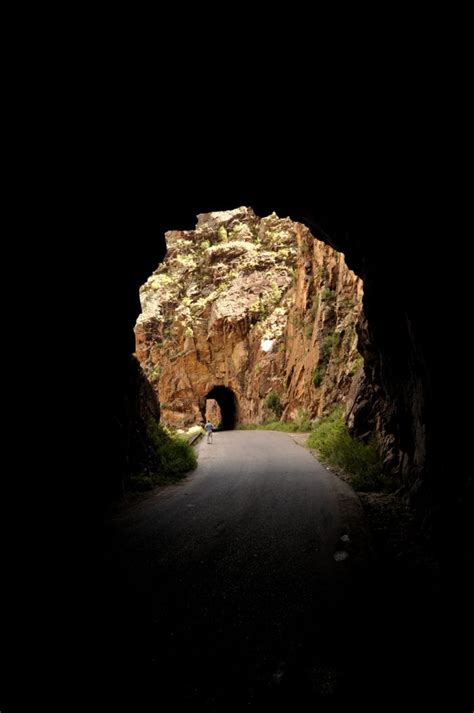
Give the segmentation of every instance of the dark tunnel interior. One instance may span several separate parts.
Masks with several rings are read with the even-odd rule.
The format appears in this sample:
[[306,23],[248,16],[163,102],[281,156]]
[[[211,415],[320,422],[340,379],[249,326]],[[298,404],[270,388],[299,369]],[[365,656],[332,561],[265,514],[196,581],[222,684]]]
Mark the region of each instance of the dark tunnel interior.
[[205,399],[213,399],[217,401],[221,412],[221,422],[219,426],[220,430],[231,430],[235,428],[237,423],[237,401],[234,393],[229,387],[218,385],[212,388],[206,395]]
[[[282,52],[281,71],[272,69],[276,33],[266,32],[268,47],[261,65],[246,53],[218,52],[225,80],[218,80],[214,44],[192,30],[199,43],[180,41],[180,55],[189,45],[192,63],[169,63],[169,48],[160,41],[167,70],[161,81],[146,81],[145,45],[134,71],[131,53],[106,53],[98,71],[91,112],[78,112],[79,131],[65,121],[57,152],[52,141],[28,141],[28,133],[18,121],[21,152],[10,182],[21,187],[14,205],[17,226],[58,234],[59,241],[9,240],[4,302],[9,341],[4,369],[13,399],[8,422],[25,425],[25,404],[37,404],[34,429],[21,428],[8,449],[17,466],[4,481],[7,488],[4,548],[5,613],[0,710],[32,709],[43,696],[51,710],[88,709],[94,699],[103,709],[139,713],[167,703],[162,683],[173,689],[172,706],[211,712],[219,703],[203,694],[195,709],[183,693],[206,677],[216,691],[228,692],[226,709],[260,710],[243,696],[254,683],[247,674],[253,640],[240,640],[243,616],[252,617],[267,601],[280,602],[283,617],[293,589],[294,561],[261,579],[261,587],[236,581],[235,608],[222,596],[231,583],[227,573],[219,587],[216,561],[240,549],[240,542],[223,542],[232,503],[226,502],[202,535],[215,549],[208,561],[195,560],[188,571],[178,558],[171,559],[159,514],[143,547],[124,547],[136,516],[161,504],[185,486],[169,484],[166,496],[126,495],[123,485],[133,466],[133,444],[143,445],[137,425],[142,417],[134,329],[140,310],[140,288],[165,257],[167,231],[195,229],[197,214],[251,206],[258,216],[290,216],[346,255],[349,266],[363,279],[367,321],[357,326],[371,337],[370,363],[377,402],[386,394],[387,418],[404,434],[425,434],[426,467],[419,465],[412,498],[441,563],[434,586],[417,564],[416,540],[405,551],[397,512],[385,518],[382,503],[400,497],[400,513],[406,512],[410,482],[400,481],[400,493],[362,493],[358,497],[373,517],[374,552],[353,599],[343,592],[334,605],[336,627],[325,622],[327,649],[311,634],[312,619],[303,597],[295,603],[295,630],[305,630],[304,650],[290,651],[307,689],[293,687],[276,619],[255,616],[254,631],[275,631],[275,668],[263,660],[262,688],[272,700],[299,709],[292,692],[319,696],[307,708],[347,712],[355,706],[380,711],[441,707],[451,711],[474,711],[472,689],[472,531],[473,511],[471,352],[467,345],[471,313],[473,264],[467,253],[471,191],[455,164],[464,160],[463,113],[456,110],[461,72],[446,72],[444,54],[423,52],[426,25],[399,17],[411,47],[399,52],[402,34],[384,29],[350,67],[344,57],[344,17],[334,27],[336,42],[326,54],[316,45],[326,32],[307,22],[317,42],[304,42],[295,26],[295,72],[288,64],[291,52]],[[51,442],[59,484],[28,527],[26,485],[25,445],[38,431],[38,452]],[[239,427],[244,403],[219,377],[203,390],[193,381],[198,408],[205,408],[205,395],[218,401],[227,428]],[[42,380],[50,392],[54,379],[38,379],[37,357],[53,369],[64,405],[49,408],[39,389]],[[151,596],[184,604],[177,629],[157,619]],[[199,507],[186,507],[184,494],[175,533],[184,550],[194,551],[194,540],[182,537],[182,520],[198,516]],[[340,709],[330,696],[333,681],[344,688],[346,681],[358,683]],[[261,562],[258,539],[248,545],[248,568],[256,580]],[[214,458],[222,442],[239,434],[229,430],[201,455]],[[228,615],[228,630],[219,631],[214,613],[217,602]],[[333,83],[321,62],[340,66],[341,77]],[[336,574],[356,561],[352,551],[347,561],[330,560]],[[78,440],[69,418],[74,417],[90,436]],[[105,558],[99,511],[101,503],[106,515]],[[225,646],[241,660],[235,668],[228,667]],[[256,30],[244,15],[240,39]],[[284,529],[276,536],[275,551],[286,549]],[[207,50],[211,55],[202,70],[195,61]],[[209,657],[200,661],[197,653],[209,641]],[[310,560],[318,544],[318,529],[311,550],[300,555]],[[165,583],[165,575],[177,580],[176,594]],[[324,576],[315,599],[325,597]],[[45,300],[32,308],[31,293]],[[423,394],[423,408],[409,408]],[[163,660],[173,674],[167,685]],[[300,537],[298,519],[288,525]],[[71,337],[69,349],[59,327]],[[262,535],[271,526],[271,508]],[[293,494],[289,471],[286,494]],[[231,44],[222,32],[220,47]],[[42,649],[46,634],[53,644]],[[361,46],[358,33],[346,28]]]
[[[362,637],[360,661],[354,663],[354,677],[361,670],[361,700],[371,693],[377,681],[393,679],[386,692],[408,691],[408,683],[428,680],[415,671],[410,679],[406,653],[416,651],[419,665],[429,670],[431,640],[416,621],[418,611],[424,611],[440,643],[436,651],[454,695],[463,695],[471,680],[462,645],[471,626],[468,578],[470,555],[465,552],[472,521],[467,491],[473,464],[469,448],[450,448],[450,444],[469,443],[470,419],[447,418],[453,411],[453,396],[465,393],[465,375],[469,373],[469,350],[454,351],[452,340],[440,339],[440,325],[450,326],[451,334],[462,334],[468,321],[460,309],[470,303],[457,295],[471,283],[460,276],[461,267],[469,268],[452,246],[452,270],[446,258],[450,251],[433,249],[435,239],[442,246],[454,228],[433,207],[429,181],[441,185],[446,177],[435,172],[429,177],[432,152],[426,157],[406,143],[407,150],[399,152],[378,144],[372,156],[364,143],[360,161],[354,160],[350,171],[340,156],[311,156],[311,145],[293,146],[286,161],[273,141],[266,157],[260,144],[252,154],[247,147],[242,156],[258,156],[261,171],[249,171],[249,161],[236,162],[223,181],[221,144],[213,157],[204,144],[186,159],[173,153],[170,167],[147,156],[147,167],[114,151],[108,162],[107,182],[101,177],[100,198],[104,216],[87,235],[91,264],[100,264],[101,304],[113,304],[107,315],[107,340],[100,319],[95,342],[103,351],[99,360],[107,366],[101,384],[109,408],[103,410],[104,432],[110,434],[104,445],[107,467],[103,469],[104,501],[119,497],[128,462],[126,447],[134,421],[136,400],[130,364],[134,346],[133,326],[140,309],[138,289],[166,252],[165,231],[194,228],[197,214],[248,205],[259,215],[276,214],[298,220],[346,255],[351,268],[364,279],[364,299],[373,346],[374,368],[383,363],[395,402],[403,384],[408,395],[424,388],[426,407],[417,422],[406,408],[403,429],[426,430],[429,472],[419,472],[418,485],[426,480],[429,490],[416,489],[417,504],[437,517],[433,530],[443,563],[443,586],[447,594],[444,612],[417,580],[408,587],[386,587],[391,594],[388,603],[378,596],[378,582],[392,576],[386,555],[376,565],[373,590],[366,589],[367,602],[374,603],[365,620],[369,628],[378,627],[383,618],[387,644],[373,660],[378,666],[368,673]],[[118,578],[122,570],[107,576],[108,609],[100,626],[108,632],[107,661],[111,684],[106,693],[124,699],[121,680],[128,684],[133,709],[139,710],[135,697],[141,689],[150,624],[137,594]],[[238,399],[223,386],[215,386],[205,395],[218,401],[226,428],[234,428],[238,420]],[[451,299],[440,299],[439,275],[455,280],[456,310]],[[402,629],[406,633],[403,657],[392,651],[391,635]],[[409,555],[395,550],[397,569],[410,562]],[[414,363],[405,380],[398,378],[398,372],[406,373],[409,353]],[[427,701],[436,690],[417,685]],[[90,484],[95,486],[95,472],[90,469]],[[203,172],[196,181],[196,167],[199,163]],[[185,154],[181,140],[175,144]],[[393,582],[400,582],[396,569]]]

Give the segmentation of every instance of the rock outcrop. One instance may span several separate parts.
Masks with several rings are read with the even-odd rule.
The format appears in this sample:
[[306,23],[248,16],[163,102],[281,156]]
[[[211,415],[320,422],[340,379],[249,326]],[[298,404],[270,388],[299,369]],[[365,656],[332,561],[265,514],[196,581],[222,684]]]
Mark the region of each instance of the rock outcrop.
[[[206,412],[206,397],[220,399],[219,392],[212,393],[213,387],[224,387],[232,392],[235,403],[235,421],[246,423],[259,422],[276,414],[288,421],[304,414],[313,417],[324,414],[336,404],[345,400],[362,361],[357,346],[356,324],[361,317],[362,281],[345,265],[344,256],[314,237],[305,225],[272,215],[259,219],[249,207],[233,210],[199,215],[196,230],[167,232],[167,257],[140,290],[142,310],[135,328],[137,357],[160,399],[162,422],[177,427],[184,427],[202,420]],[[277,396],[277,407],[269,408],[267,398],[271,393]]]

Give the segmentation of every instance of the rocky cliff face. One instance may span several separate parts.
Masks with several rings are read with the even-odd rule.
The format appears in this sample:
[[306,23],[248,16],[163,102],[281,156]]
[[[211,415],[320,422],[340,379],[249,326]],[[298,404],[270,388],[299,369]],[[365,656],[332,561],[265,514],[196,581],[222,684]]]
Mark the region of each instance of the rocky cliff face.
[[216,400],[227,413],[228,424],[257,422],[274,415],[265,403],[270,392],[277,395],[284,420],[294,419],[304,410],[312,417],[326,413],[334,404],[345,400],[362,362],[357,347],[356,324],[361,315],[362,281],[346,266],[343,255],[313,237],[307,227],[274,214],[260,219],[248,207],[230,211],[198,215],[196,230],[167,232],[167,257],[140,290],[142,311],[135,327],[137,357],[160,399],[162,422],[181,428],[202,420],[206,412],[206,397]]

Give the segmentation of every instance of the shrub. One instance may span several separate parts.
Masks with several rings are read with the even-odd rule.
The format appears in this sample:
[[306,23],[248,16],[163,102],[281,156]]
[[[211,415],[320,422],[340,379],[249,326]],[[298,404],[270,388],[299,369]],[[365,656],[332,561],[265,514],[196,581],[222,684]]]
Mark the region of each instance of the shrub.
[[315,387],[319,387],[323,381],[326,370],[326,365],[317,365],[312,372],[312,382]]
[[337,407],[330,416],[322,419],[316,426],[307,440],[307,446],[316,449],[324,461],[333,466],[340,468],[347,473],[353,476],[353,486],[359,490],[373,490],[388,489],[390,482],[382,473],[382,467],[374,438],[367,445],[350,436],[342,415],[342,407]]
[[192,255],[177,255],[176,260],[180,265],[188,269],[193,269],[195,268],[197,264]]
[[196,456],[192,448],[182,439],[178,437],[167,439],[158,450],[161,462],[162,475],[168,479],[178,479],[191,470],[195,469],[197,465],[197,461]]
[[329,363],[330,356],[332,352],[334,347],[338,345],[339,343],[340,336],[334,332],[331,332],[323,341],[320,350],[320,354],[319,361],[325,364]]
[[225,227],[221,225],[218,229],[218,237],[221,242],[227,242],[228,240],[228,235],[227,231]]
[[310,415],[308,411],[300,409],[296,418],[294,422],[297,427],[297,430],[301,432],[311,431],[312,427],[312,423],[310,419]]
[[281,290],[276,282],[272,282],[271,287],[272,292],[271,293],[271,301],[275,304],[276,304],[280,301],[282,294]]
[[281,403],[280,398],[275,392],[270,392],[266,399],[265,404],[268,409],[272,411],[279,419],[283,411],[283,407]]
[[162,371],[160,366],[156,366],[150,371],[149,376],[149,380],[153,383],[159,380],[161,375],[161,371]]
[[332,302],[334,302],[336,298],[336,294],[335,291],[328,288],[324,288],[321,293],[321,299],[325,301]]
[[355,374],[358,370],[364,363],[364,361],[363,357],[359,354],[357,354],[357,355],[351,369],[350,373],[351,375],[355,375]]
[[197,459],[193,448],[187,444],[186,440],[178,436],[152,419],[147,422],[147,432],[160,464],[158,472],[145,472],[131,474],[127,481],[127,488],[133,491],[142,492],[151,488],[156,485],[170,483],[178,481],[187,473],[197,467]]

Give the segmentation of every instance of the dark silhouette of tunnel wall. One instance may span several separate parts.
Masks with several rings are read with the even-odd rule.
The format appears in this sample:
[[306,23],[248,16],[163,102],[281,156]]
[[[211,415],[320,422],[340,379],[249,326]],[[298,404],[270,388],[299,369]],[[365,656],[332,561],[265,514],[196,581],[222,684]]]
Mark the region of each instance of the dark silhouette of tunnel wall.
[[215,399],[219,406],[221,413],[221,422],[220,427],[224,430],[230,430],[234,429],[237,423],[237,403],[234,392],[226,386],[214,386],[206,395],[205,399]]

